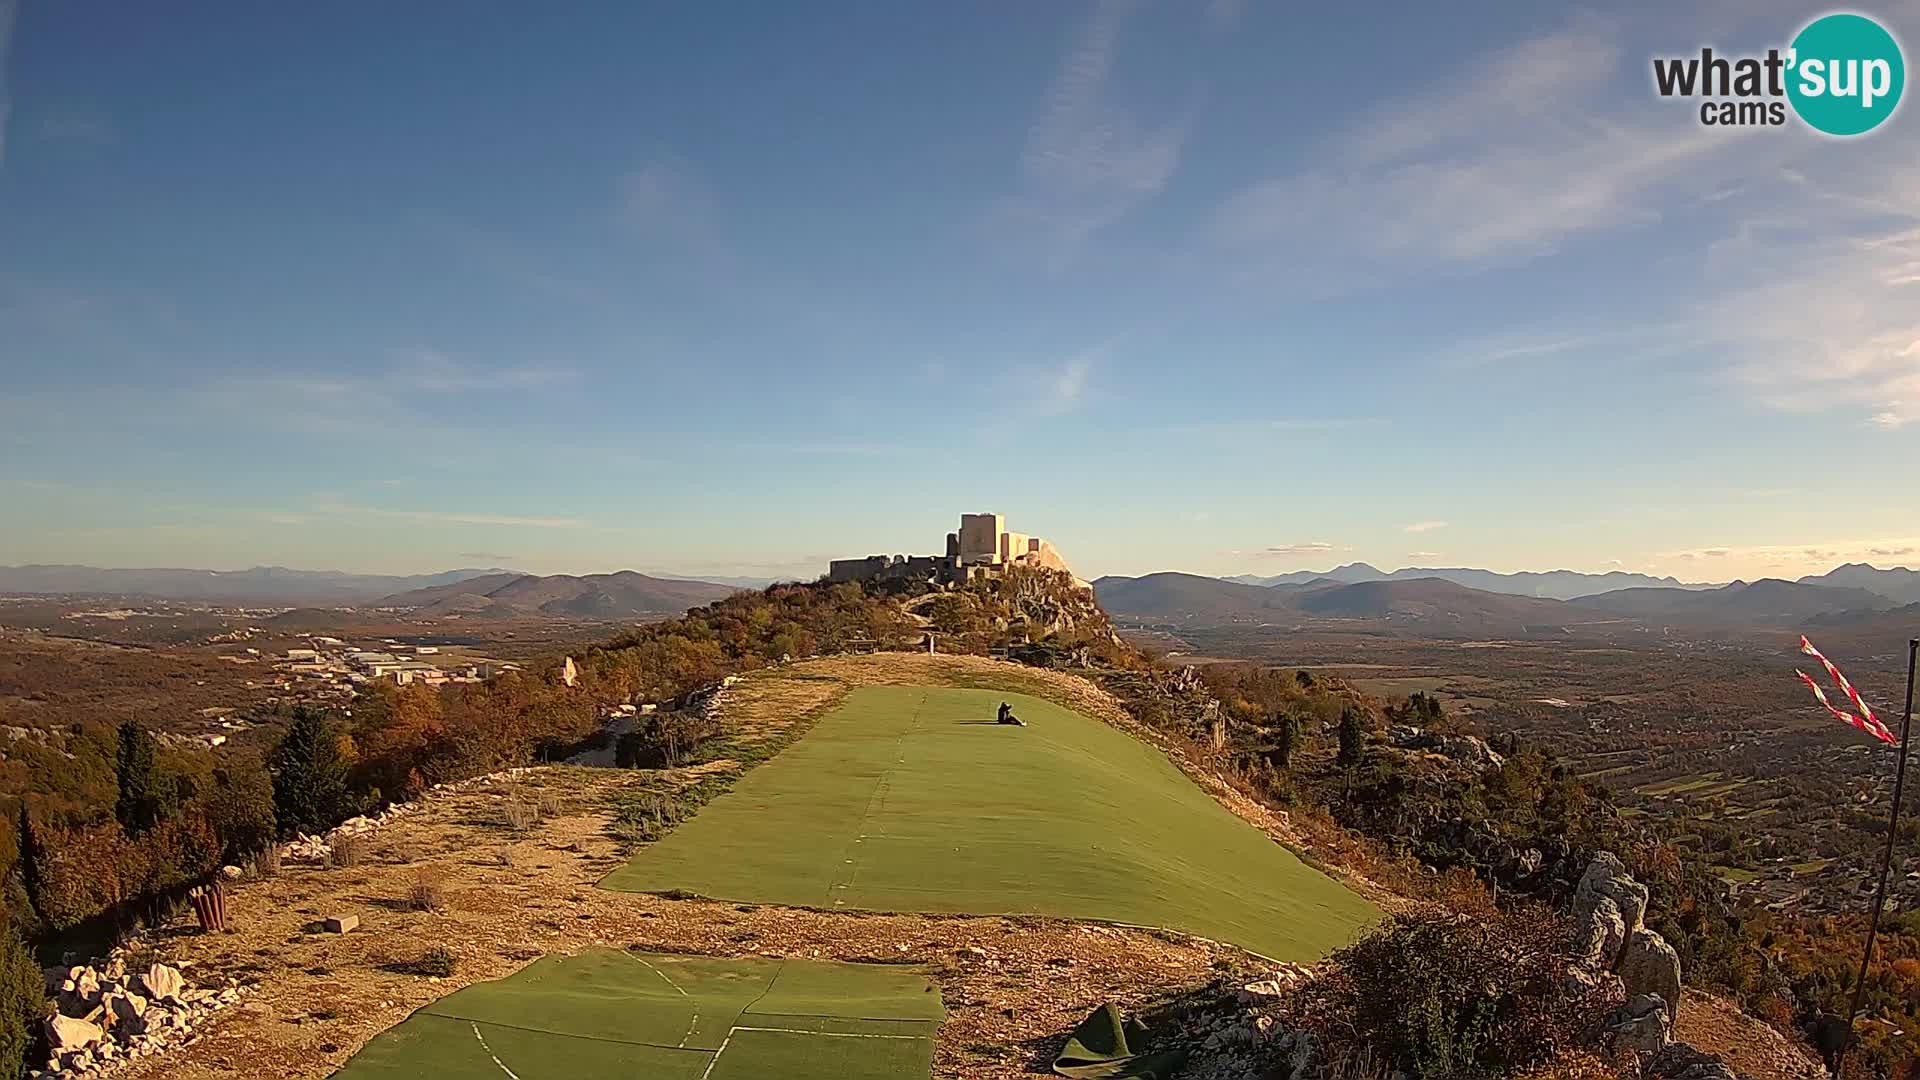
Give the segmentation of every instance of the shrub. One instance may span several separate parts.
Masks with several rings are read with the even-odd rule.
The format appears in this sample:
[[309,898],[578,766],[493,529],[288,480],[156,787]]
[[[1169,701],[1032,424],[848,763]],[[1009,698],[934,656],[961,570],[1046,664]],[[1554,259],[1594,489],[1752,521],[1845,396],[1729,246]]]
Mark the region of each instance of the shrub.
[[281,867],[281,853],[278,844],[270,842],[253,855],[248,864],[248,869],[252,877],[264,880],[278,877]]
[[681,818],[681,809],[677,800],[669,795],[644,793],[624,800],[616,807],[615,820],[612,831],[616,838],[629,842],[651,842],[664,837]]
[[444,879],[438,870],[427,868],[418,872],[410,889],[408,898],[410,906],[417,911],[440,911],[445,905],[445,892]]
[[453,975],[457,966],[457,956],[449,949],[442,945],[434,945],[429,948],[416,960],[409,967],[412,973],[424,977],[448,978]]
[[261,761],[252,759],[233,761],[215,772],[214,781],[204,800],[204,811],[228,861],[238,863],[273,846],[277,817],[272,780]]
[[327,861],[328,867],[349,868],[357,866],[364,862],[367,854],[367,842],[360,837],[352,836],[342,836],[331,843]]
[[33,1047],[37,1022],[45,1011],[44,983],[40,968],[28,950],[18,930],[9,924],[0,926],[0,1077],[24,1077],[29,1053]]
[[1335,954],[1333,969],[1300,1004],[1304,1024],[1335,1059],[1369,1049],[1378,1064],[1433,1080],[1476,1080],[1536,1067],[1581,1044],[1617,1003],[1599,991],[1584,991],[1566,982],[1568,930],[1564,921],[1541,909],[1482,917],[1430,914],[1402,918]]
[[504,803],[504,816],[507,827],[516,832],[526,832],[540,822],[540,812],[537,804],[525,800],[516,795],[510,795]]
[[633,731],[621,736],[616,746],[616,764],[628,768],[672,768],[687,763],[707,741],[721,733],[718,721],[697,711],[653,714]]

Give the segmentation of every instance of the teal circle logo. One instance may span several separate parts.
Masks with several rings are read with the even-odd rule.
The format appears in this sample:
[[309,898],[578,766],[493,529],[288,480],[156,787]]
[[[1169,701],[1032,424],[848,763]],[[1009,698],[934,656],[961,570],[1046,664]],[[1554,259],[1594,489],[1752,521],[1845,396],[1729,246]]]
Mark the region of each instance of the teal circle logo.
[[1788,97],[1796,113],[1810,126],[1826,134],[1843,137],[1863,134],[1879,126],[1895,111],[1904,90],[1904,60],[1898,43],[1886,29],[1870,18],[1850,13],[1837,13],[1820,17],[1803,28],[1791,43]]

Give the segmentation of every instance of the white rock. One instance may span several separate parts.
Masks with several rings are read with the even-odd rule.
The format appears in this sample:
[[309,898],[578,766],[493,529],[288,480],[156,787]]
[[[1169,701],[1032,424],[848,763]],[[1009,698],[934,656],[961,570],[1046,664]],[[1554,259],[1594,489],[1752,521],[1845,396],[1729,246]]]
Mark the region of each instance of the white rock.
[[44,1021],[45,1032],[49,1048],[58,1053],[78,1050],[99,1042],[106,1034],[100,1026],[80,1019],[54,1014]]
[[142,977],[142,982],[148,995],[156,1000],[182,1002],[181,993],[184,988],[184,979],[178,970],[163,964],[153,964]]
[[1242,1005],[1253,1004],[1272,1000],[1281,996],[1284,989],[1278,980],[1270,979],[1248,983],[1235,993],[1237,998]]
[[148,1001],[140,995],[121,991],[108,995],[104,1002],[108,1012],[117,1021],[137,1021],[144,1017],[148,1009]]

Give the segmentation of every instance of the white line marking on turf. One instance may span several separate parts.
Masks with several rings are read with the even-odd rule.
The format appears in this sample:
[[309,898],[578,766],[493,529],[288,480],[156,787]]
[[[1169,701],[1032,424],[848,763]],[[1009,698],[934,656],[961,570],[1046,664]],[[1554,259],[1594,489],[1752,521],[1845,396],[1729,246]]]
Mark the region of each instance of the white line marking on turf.
[[828,1032],[799,1029],[751,1026],[733,1026],[729,1030],[700,1079],[707,1080],[729,1045],[733,1034],[741,1032],[787,1033],[826,1037],[858,1038],[888,1040],[917,1040],[930,1038],[924,1035],[910,1035]]
[[729,1033],[742,1031],[755,1032],[790,1033],[827,1037],[842,1037],[893,1040],[918,1040],[928,1037],[923,1035],[909,1035],[866,1033],[848,1033],[768,1027],[746,1026],[735,1026]]
[[727,1036],[723,1040],[721,1046],[715,1051],[706,1068],[701,1075],[701,1080],[707,1080],[730,1042],[733,1031],[738,1029],[730,1029]]
[[494,1063],[505,1075],[513,1080],[520,1080],[517,1074],[505,1065],[491,1050],[476,1023],[471,1023],[470,1025],[477,1040]]
[[[636,954],[623,951],[622,953],[656,974],[684,998],[692,1001],[691,995],[657,967]],[[695,1006],[690,1024],[678,1047],[685,1048],[697,1028],[700,1016]]]

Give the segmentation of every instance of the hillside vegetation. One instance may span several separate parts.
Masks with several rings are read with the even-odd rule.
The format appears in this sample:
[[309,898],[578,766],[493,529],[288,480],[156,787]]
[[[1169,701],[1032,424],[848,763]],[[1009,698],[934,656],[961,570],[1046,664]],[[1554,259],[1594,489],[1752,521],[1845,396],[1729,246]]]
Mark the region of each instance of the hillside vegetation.
[[[1007,650],[1035,665],[1071,665],[1103,685],[1125,708],[1102,705],[1087,710],[1144,738],[1249,821],[1282,809],[1291,816],[1285,831],[1318,859],[1413,900],[1469,912],[1492,911],[1491,884],[1507,906],[1564,898],[1583,859],[1599,844],[1619,850],[1654,891],[1657,926],[1679,946],[1691,974],[1780,1004],[1782,1024],[1807,1019],[1833,1001],[1832,983],[1786,983],[1758,962],[1746,930],[1704,884],[1711,877],[1614,812],[1606,799],[1539,752],[1509,745],[1504,760],[1465,767],[1451,758],[1401,750],[1384,737],[1387,722],[1418,722],[1444,731],[1447,717],[1431,700],[1380,703],[1335,680],[1248,668],[1211,668],[1204,677],[1156,666],[1120,642],[1093,599],[1064,575],[1037,570],[946,592],[875,597],[854,585],[782,586],[728,597],[677,619],[641,626],[579,657],[576,686],[560,679],[560,658],[475,686],[383,688],[357,701],[351,716],[307,711],[289,718],[286,737],[265,760],[232,755],[140,753],[138,724],[104,734],[65,765],[103,792],[98,804],[59,803],[31,794],[18,809],[7,865],[10,919],[21,934],[49,938],[95,924],[127,926],[171,910],[160,903],[226,861],[244,862],[278,837],[314,829],[437,784],[571,754],[602,736],[598,717],[612,705],[629,702],[692,703],[727,675],[780,666],[786,659],[870,649],[919,648],[930,629],[945,650]],[[768,755],[784,744],[778,737],[757,749],[714,725],[702,709],[665,709],[641,722],[621,741],[624,760],[688,766],[729,754]],[[632,820],[638,838],[676,822],[655,804]],[[1905,1007],[1876,993],[1876,1007]]]

